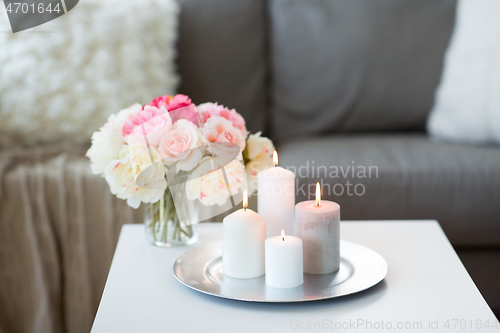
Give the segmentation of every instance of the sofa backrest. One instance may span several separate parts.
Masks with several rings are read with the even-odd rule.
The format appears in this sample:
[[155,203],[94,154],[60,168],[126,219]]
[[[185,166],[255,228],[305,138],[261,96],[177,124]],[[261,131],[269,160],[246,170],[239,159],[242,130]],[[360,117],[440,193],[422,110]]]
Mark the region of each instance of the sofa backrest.
[[454,24],[456,0],[306,0],[179,0],[181,5],[178,67],[182,80],[179,92],[190,95],[196,103],[215,101],[236,109],[245,117],[249,130],[253,132],[270,128],[270,135],[275,139],[305,135],[351,131],[391,131],[424,130],[425,122],[433,103],[434,93],[440,78],[444,56]]
[[190,96],[196,104],[207,102],[217,102],[230,108],[234,108],[243,115],[246,121],[248,130],[252,132],[263,130],[265,125],[264,119],[267,106],[266,85],[268,70],[266,48],[266,19],[265,0],[180,0],[181,10],[179,25],[178,54],[178,67],[181,77],[181,84],[178,91]]
[[454,24],[455,0],[376,0],[269,0],[270,33],[271,37],[272,102],[273,136],[277,138],[344,131],[389,131],[424,130],[426,119],[433,104],[434,92],[440,80],[444,53],[447,47]]

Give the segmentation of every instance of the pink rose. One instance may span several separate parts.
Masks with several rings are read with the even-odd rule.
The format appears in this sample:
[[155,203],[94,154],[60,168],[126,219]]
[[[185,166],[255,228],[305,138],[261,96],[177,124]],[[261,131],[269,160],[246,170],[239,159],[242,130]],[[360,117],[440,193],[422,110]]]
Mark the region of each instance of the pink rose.
[[197,165],[202,156],[201,150],[196,148],[202,145],[201,134],[198,128],[190,121],[183,119],[179,119],[163,137],[159,145],[158,149],[163,159],[165,165],[169,166],[176,162],[179,170],[189,171]]
[[248,134],[245,124],[245,120],[236,110],[232,109],[231,110],[224,106],[216,103],[203,103],[198,106],[197,109],[200,115],[202,125],[204,125],[209,118],[215,115],[220,116],[230,121],[233,126],[239,130],[244,138],[246,138]]
[[171,111],[192,105],[193,104],[191,100],[188,96],[180,94],[176,94],[178,95],[172,96],[167,95],[158,97],[154,99],[148,105],[157,107],[158,108],[165,107],[166,110],[170,112]]
[[169,130],[172,125],[172,121],[168,113],[163,107],[161,110],[154,106],[146,105],[142,111],[125,121],[122,127],[122,136],[125,142],[129,144],[147,144],[151,146],[157,147],[163,135]]
[[206,138],[209,142],[228,142],[233,143],[239,146],[242,152],[245,147],[245,138],[239,129],[233,126],[231,122],[225,118],[217,115],[212,115],[214,116],[209,117],[203,127],[203,133]]

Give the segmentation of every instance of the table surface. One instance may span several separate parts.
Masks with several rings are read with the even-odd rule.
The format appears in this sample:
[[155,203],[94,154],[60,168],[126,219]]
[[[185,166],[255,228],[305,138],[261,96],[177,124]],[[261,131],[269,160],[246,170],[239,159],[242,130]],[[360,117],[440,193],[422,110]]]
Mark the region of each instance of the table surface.
[[[341,238],[364,245],[378,252],[387,260],[389,269],[387,276],[381,283],[361,293],[334,299],[313,302],[280,304],[243,302],[223,299],[197,292],[181,284],[174,276],[172,268],[175,261],[179,256],[196,245],[174,248],[159,248],[146,243],[142,225],[127,225],[123,226],[99,308],[92,329],[93,333],[110,332],[268,332],[321,331],[325,330],[358,332],[391,329],[395,331],[442,332],[500,332],[500,325],[468,274],[438,223],[432,220],[406,221],[350,221],[341,223]],[[204,223],[199,225],[200,237],[199,244],[222,238],[222,223]]]

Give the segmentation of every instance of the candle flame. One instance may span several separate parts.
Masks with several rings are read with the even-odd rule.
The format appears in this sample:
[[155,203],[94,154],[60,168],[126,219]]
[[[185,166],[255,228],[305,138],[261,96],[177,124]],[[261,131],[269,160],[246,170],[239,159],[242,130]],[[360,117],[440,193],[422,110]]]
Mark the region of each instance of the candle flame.
[[276,150],[274,150],[273,155],[273,160],[274,166],[277,166],[278,164],[278,155]]
[[321,198],[321,193],[320,186],[319,182],[317,182],[316,187],[316,206],[320,206]]
[[246,211],[246,209],[248,205],[248,197],[246,189],[243,194],[243,207]]
[[281,235],[283,242],[285,239],[285,233],[283,229],[281,231]]

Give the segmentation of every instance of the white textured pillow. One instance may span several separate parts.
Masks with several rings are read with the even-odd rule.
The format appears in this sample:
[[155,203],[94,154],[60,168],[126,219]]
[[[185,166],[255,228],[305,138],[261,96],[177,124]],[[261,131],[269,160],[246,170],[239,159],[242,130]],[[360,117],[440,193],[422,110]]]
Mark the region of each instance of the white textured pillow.
[[0,146],[42,143],[58,141],[82,142],[89,141],[92,132],[102,126],[109,115],[136,102],[145,103],[160,95],[175,93],[178,80],[174,62],[179,7],[175,0],[87,0],[79,2],[75,8],[63,16],[43,25],[18,33],[4,33],[10,29],[4,5],[0,6],[0,38]]
[[428,131],[433,137],[446,140],[473,143],[495,143],[500,144],[500,0],[458,0],[455,29],[445,59],[445,64],[440,84],[437,90],[435,104],[428,120],[427,127]]

